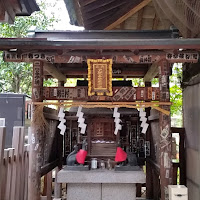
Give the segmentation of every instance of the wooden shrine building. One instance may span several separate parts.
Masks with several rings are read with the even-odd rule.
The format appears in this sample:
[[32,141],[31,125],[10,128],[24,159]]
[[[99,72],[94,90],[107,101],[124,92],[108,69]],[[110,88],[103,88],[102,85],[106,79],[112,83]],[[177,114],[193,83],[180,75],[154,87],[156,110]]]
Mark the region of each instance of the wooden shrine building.
[[[30,161],[29,186],[29,200],[40,200],[40,177],[57,166],[62,167],[64,157],[71,151],[74,144],[81,144],[84,138],[88,140],[88,161],[92,158],[113,159],[118,141],[121,140],[121,147],[137,154],[139,166],[146,165],[146,178],[147,198],[158,199],[161,193],[161,200],[166,200],[168,193],[167,186],[173,184],[173,166],[171,161],[172,155],[171,147],[172,143],[170,116],[170,104],[169,80],[173,63],[195,63],[199,62],[200,39],[179,39],[176,30],[167,30],[163,31],[85,31],[69,32],[52,31],[36,32],[33,38],[24,38],[0,39],[0,50],[4,50],[4,61],[9,62],[33,62],[33,73],[32,90],[33,110],[32,139]],[[65,113],[66,123],[66,130],[63,138],[59,133],[57,127],[59,119],[55,110],[43,106],[54,105],[67,108]],[[87,125],[86,132],[81,134],[77,124],[77,118],[76,114],[78,106],[82,106]],[[122,121],[122,129],[114,135],[115,126],[112,114],[115,107],[119,108]],[[139,109],[145,109],[149,126],[146,132],[142,133]],[[43,79],[54,78],[58,80],[58,87],[43,87]],[[133,87],[131,78],[143,78],[145,82],[145,87]],[[76,87],[68,87],[65,83],[68,78],[78,78]],[[159,87],[151,87],[152,78],[159,78]],[[182,174],[186,173],[182,167]],[[184,184],[184,178],[181,183]],[[62,146],[64,140],[64,148]]]

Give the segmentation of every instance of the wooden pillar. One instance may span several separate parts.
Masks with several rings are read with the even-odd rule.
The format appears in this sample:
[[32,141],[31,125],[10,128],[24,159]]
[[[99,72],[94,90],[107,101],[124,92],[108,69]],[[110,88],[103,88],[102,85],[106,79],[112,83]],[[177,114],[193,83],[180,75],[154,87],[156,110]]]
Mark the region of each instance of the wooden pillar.
[[[58,140],[59,146],[59,150],[58,148],[59,152],[59,162],[60,160],[59,165],[59,167],[58,165],[59,169],[62,169],[63,159],[63,140],[64,138],[60,133],[58,139],[59,141]],[[59,81],[58,83],[58,87],[64,87],[65,82],[63,81]]]
[[[146,164],[146,198],[149,199],[153,199],[153,182],[152,178],[153,180],[152,170],[152,166],[149,161],[148,163],[148,158],[152,157],[150,156],[152,155],[148,156],[147,155]],[[148,130],[147,128],[146,137],[146,142],[147,140],[150,144],[151,147],[151,136],[152,138],[151,129],[150,123],[148,120],[149,126]],[[150,108],[146,108],[145,111],[148,118],[150,116],[150,112],[151,108],[149,107]],[[145,87],[151,87],[151,82],[145,82]]]
[[32,87],[32,102],[42,102],[43,100],[43,62],[39,61],[34,61],[33,64],[33,70]]
[[159,174],[155,168],[153,169],[152,170],[152,178],[153,176],[152,181],[153,186],[152,190],[153,194],[153,198],[151,199],[156,200],[160,200],[160,185],[159,178]]
[[[171,144],[172,140],[171,131],[171,123],[170,116],[168,116],[160,112],[159,121],[161,134],[160,135],[160,173],[161,193],[161,200],[168,200],[168,185],[172,185],[172,175]],[[170,100],[169,84],[170,66],[168,62],[165,60],[163,60],[159,62],[159,79],[160,97],[160,101],[163,102],[169,102]],[[170,106],[162,106],[162,108],[166,110],[170,110]]]
[[64,87],[65,82],[63,81],[58,81],[58,87]]
[[[32,124],[31,129],[31,140],[30,147],[29,166],[29,170],[28,191],[28,200],[40,200],[40,194],[41,174],[41,168],[43,160],[42,154],[43,155],[42,134],[41,130],[37,127],[34,127]],[[43,63],[40,61],[34,61],[33,64],[33,69],[32,90],[32,99],[33,103],[36,102],[42,102],[43,100]],[[34,111],[36,108],[36,106],[33,106],[33,113],[32,117],[34,117]]]
[[185,129],[182,129],[182,130],[179,134],[180,139],[179,144],[179,155],[180,171],[180,184],[182,185],[186,185],[186,160],[185,145]]
[[52,198],[52,171],[48,172],[44,177],[44,184],[43,195],[42,193],[43,197],[46,197],[47,200],[51,200]]
[[[63,159],[63,138],[64,138],[60,133],[58,138],[59,142],[58,140],[59,146],[59,150],[58,148],[59,154],[59,164],[57,168],[56,169],[55,181],[54,190],[54,197],[55,199],[60,198],[61,198],[62,190],[62,184],[58,183],[57,180],[57,173],[60,172],[58,171],[62,169]],[[65,82],[63,81],[59,81],[58,83],[58,87],[64,87]]]

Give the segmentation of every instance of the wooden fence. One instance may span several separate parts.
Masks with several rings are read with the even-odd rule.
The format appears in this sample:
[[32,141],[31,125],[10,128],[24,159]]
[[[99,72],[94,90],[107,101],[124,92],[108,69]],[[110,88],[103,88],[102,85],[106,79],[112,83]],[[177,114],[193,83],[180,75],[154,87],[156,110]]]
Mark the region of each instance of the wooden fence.
[[[29,153],[31,138],[31,132],[29,128],[28,144],[25,144],[25,136],[24,127],[14,127],[13,129],[12,148],[5,149],[6,127],[0,127],[0,200],[28,200],[28,184],[29,162]],[[59,162],[56,159],[50,163],[43,166],[42,168],[43,170],[41,176],[45,176],[43,177],[42,182],[41,200],[51,200],[53,196],[57,199],[56,197],[61,195],[61,185],[54,182],[54,195],[51,194],[53,189],[52,186],[53,179],[52,175],[52,171],[55,167],[55,176],[57,176],[57,172],[59,171],[59,167],[57,167]],[[47,142],[49,141],[44,140]]]
[[4,127],[0,127],[0,200],[27,200],[28,190],[28,180],[29,158],[29,145],[24,145],[24,141],[25,137],[24,127],[14,127],[13,130],[12,148],[4,149],[5,143],[6,132],[6,128]]

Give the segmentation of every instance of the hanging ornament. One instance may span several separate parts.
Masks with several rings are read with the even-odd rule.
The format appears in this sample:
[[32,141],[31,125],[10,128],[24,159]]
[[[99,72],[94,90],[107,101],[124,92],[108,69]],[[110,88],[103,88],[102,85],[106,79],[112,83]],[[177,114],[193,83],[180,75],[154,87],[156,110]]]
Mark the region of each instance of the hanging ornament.
[[63,106],[61,107],[60,108],[58,116],[60,122],[58,126],[57,126],[60,130],[60,134],[63,135],[64,135],[65,131],[66,131],[66,127],[65,122],[66,124],[66,119],[64,119],[65,115],[64,108]]
[[118,107],[115,107],[114,110],[113,116],[115,119],[114,118],[115,125],[115,129],[114,134],[117,135],[119,130],[122,130],[122,125],[120,124],[121,122],[120,117],[120,113],[118,111]]
[[82,106],[79,106],[78,109],[76,116],[78,117],[78,127],[82,128],[81,129],[80,133],[83,134],[85,134],[87,126],[87,124],[85,124],[85,119],[83,117],[84,113],[82,111]]
[[143,128],[142,129],[141,133],[146,134],[146,132],[149,126],[148,122],[147,124],[146,112],[143,111],[143,108],[140,108],[139,116],[140,116],[141,125],[139,125]]

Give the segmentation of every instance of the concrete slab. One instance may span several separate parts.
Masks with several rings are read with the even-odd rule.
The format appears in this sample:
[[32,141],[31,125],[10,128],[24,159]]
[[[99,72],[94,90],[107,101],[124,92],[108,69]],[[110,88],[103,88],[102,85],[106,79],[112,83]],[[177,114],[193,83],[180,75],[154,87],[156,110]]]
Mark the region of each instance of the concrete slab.
[[80,171],[72,171],[62,170],[58,172],[57,178],[57,182],[60,183],[145,183],[146,179],[146,177],[143,171],[142,170],[138,171],[124,171],[104,170],[100,170]]
[[135,200],[136,198],[136,188],[135,184],[102,184],[102,200],[112,200],[110,199],[119,200],[124,200],[122,199],[129,200]]
[[67,185],[67,200],[102,200],[101,195],[101,184],[81,184],[71,183]]

